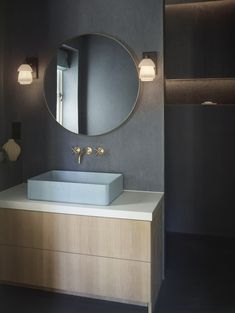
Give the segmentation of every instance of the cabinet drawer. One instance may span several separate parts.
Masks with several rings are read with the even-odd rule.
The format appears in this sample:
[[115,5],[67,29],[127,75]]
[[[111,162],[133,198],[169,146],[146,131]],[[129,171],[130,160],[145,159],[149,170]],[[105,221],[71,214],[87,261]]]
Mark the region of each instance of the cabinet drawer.
[[60,290],[73,293],[98,296],[102,298],[117,299],[133,302],[140,302],[145,303],[149,302],[150,288],[150,263],[136,261],[115,259],[100,257],[60,252],[0,245],[0,280],[4,281]]
[[6,244],[20,246],[33,247],[37,247],[35,246],[41,247],[42,243],[42,213],[38,212],[30,212],[18,210],[6,209],[0,208],[0,244]]
[[76,253],[117,258],[143,261],[150,262],[151,246],[150,248],[151,234],[151,226],[149,221],[141,221],[118,219],[83,216],[60,214],[46,213],[16,210],[6,209],[0,209],[0,243],[4,244],[66,252]]

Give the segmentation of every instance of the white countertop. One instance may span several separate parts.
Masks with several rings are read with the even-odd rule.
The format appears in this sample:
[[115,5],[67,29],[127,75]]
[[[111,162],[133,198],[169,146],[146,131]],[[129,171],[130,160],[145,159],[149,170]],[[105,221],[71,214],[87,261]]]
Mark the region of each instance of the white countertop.
[[148,221],[152,221],[154,215],[163,199],[164,193],[160,192],[130,191],[125,191],[108,206],[99,206],[83,204],[78,204],[54,202],[41,201],[29,200],[27,197],[27,184],[21,184],[1,192],[0,193],[0,207],[3,208],[24,210],[66,214],[113,218],[128,219]]

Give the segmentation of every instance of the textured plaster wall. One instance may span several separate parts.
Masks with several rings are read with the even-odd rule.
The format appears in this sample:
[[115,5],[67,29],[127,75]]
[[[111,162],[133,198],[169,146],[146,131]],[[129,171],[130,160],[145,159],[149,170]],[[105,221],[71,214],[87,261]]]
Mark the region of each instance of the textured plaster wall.
[[[163,112],[164,106],[163,67],[163,0],[107,0],[33,1],[24,0],[20,2],[8,2],[6,61],[9,67],[6,79],[6,98],[8,103],[7,122],[7,130],[12,120],[22,121],[23,173],[23,179],[49,169],[85,170],[92,171],[111,171],[124,173],[125,189],[164,190],[164,121]],[[98,32],[111,35],[121,40],[132,50],[137,62],[141,59],[143,51],[158,51],[158,75],[156,81],[144,85],[142,90],[134,113],[126,123],[116,130],[106,135],[95,137],[89,137],[73,134],[65,130],[54,121],[47,111],[43,93],[43,78],[44,72],[52,57],[58,44],[70,38],[89,32]],[[21,87],[16,81],[16,69],[26,56],[38,56],[40,65],[39,78],[33,85]],[[71,152],[71,145],[88,146],[103,145],[107,152],[105,158],[98,158],[94,156],[85,158],[80,167],[76,164],[74,156]]]

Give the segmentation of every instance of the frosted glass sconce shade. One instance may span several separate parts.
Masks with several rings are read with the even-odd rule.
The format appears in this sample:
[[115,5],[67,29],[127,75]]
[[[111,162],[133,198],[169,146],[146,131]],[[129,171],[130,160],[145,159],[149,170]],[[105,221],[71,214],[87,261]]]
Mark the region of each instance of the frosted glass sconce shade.
[[142,60],[139,65],[140,70],[139,77],[141,81],[145,82],[149,81],[153,81],[155,79],[156,75],[156,68],[155,64],[152,59],[148,58],[146,58]]
[[18,72],[18,80],[19,84],[24,85],[28,85],[32,83],[33,81],[33,74],[32,76],[33,71],[32,67],[28,64],[23,64],[19,67]]
[[22,85],[27,85],[32,84],[33,80],[38,78],[38,58],[36,57],[27,57],[24,62],[23,65],[22,63],[18,69],[18,83]]

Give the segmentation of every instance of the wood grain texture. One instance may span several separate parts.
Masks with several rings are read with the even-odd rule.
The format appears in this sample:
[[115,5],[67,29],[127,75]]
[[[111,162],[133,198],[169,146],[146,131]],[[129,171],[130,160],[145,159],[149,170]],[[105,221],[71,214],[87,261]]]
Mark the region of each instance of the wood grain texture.
[[0,209],[0,243],[4,244],[66,252],[76,253],[116,258],[145,261],[150,263],[150,247],[148,244],[151,234],[150,222],[130,220],[70,215],[34,212],[5,209]]
[[41,248],[43,240],[43,232],[42,225],[43,215],[39,212],[29,212],[21,210],[5,209],[0,208],[0,244],[4,244],[21,246],[32,247],[36,247]]
[[136,261],[124,260],[90,256],[35,249],[0,245],[0,280],[5,281],[56,289],[79,293],[89,294],[107,298],[123,299],[129,301],[147,303],[149,302],[150,284],[150,263]]
[[163,261],[164,260],[163,255],[163,250],[164,252],[163,245],[163,212],[164,208],[162,203],[161,206],[157,212],[151,224],[151,310],[149,307],[149,313],[153,311],[154,311],[155,306],[160,289],[163,277],[164,266]]
[[37,212],[9,209],[0,209],[0,280],[15,283],[43,288],[47,288],[73,294],[78,294],[106,299],[135,303],[148,304],[149,313],[153,311],[162,281],[163,267],[163,206],[157,208],[152,222],[107,218]]

